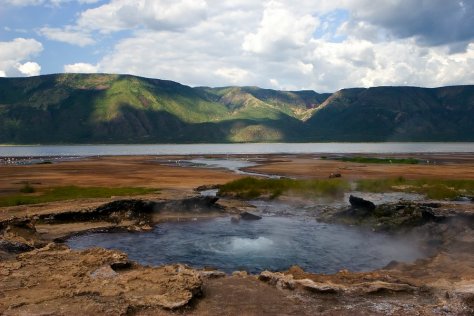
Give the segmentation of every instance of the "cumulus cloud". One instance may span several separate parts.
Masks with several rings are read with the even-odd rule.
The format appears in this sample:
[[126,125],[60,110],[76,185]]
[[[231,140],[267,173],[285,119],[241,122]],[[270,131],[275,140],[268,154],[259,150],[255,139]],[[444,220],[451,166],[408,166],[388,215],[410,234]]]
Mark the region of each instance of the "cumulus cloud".
[[65,27],[64,29],[44,27],[39,30],[40,34],[51,40],[53,40],[67,43],[72,45],[76,45],[82,47],[94,44],[95,42],[90,35],[81,31],[74,30],[74,28],[70,27]]
[[[209,9],[205,19],[173,33],[152,30],[141,30],[118,42],[113,50],[106,54],[100,62],[100,71],[126,73],[169,79],[192,85],[222,86],[227,85],[254,85],[284,89],[312,89],[329,92],[346,87],[382,85],[406,85],[435,86],[473,82],[474,44],[469,44],[466,50],[453,54],[448,45],[422,45],[417,35],[402,37],[387,27],[379,27],[369,14],[362,20],[361,10],[370,6],[366,0],[344,1],[302,1],[297,3],[287,0],[260,2],[244,1],[242,5],[235,1],[223,1],[209,2]],[[325,26],[324,15],[342,9],[351,11],[353,15],[347,14],[346,22],[342,21],[338,31],[343,35],[336,41],[326,37],[316,38],[313,34]],[[349,20],[365,24],[365,34],[361,34],[361,26],[356,30],[347,29]],[[356,9],[355,2],[360,5]]]
[[[173,80],[192,85],[222,86],[227,85],[254,85],[284,89],[311,89],[330,92],[344,87],[383,85],[409,85],[434,86],[474,83],[474,20],[473,1],[417,0],[396,0],[384,1],[362,0],[261,0],[105,0],[77,14],[77,19],[71,26],[39,27],[39,33],[50,39],[84,47],[94,44],[92,54],[102,54],[96,66],[87,62],[65,65],[64,70],[68,72],[98,72],[125,73]],[[32,53],[20,58],[9,57],[8,68],[0,58],[0,69],[5,75],[22,74],[17,66],[30,61]],[[50,4],[74,0],[8,0],[9,3]],[[90,4],[96,0],[75,0]],[[106,39],[105,44],[95,36]]]
[[34,62],[25,62],[27,63],[17,65],[17,69],[23,74],[27,76],[35,76],[39,75],[41,70],[41,66],[38,63]]
[[4,76],[39,75],[41,68],[37,63],[28,61],[29,59],[35,56],[43,50],[43,45],[39,42],[33,39],[17,38],[8,42],[0,42],[0,70]]
[[412,37],[416,39],[418,43],[427,46],[434,46],[457,43],[461,42],[467,44],[467,42],[474,39],[474,1],[418,0],[405,0],[383,1],[357,0],[350,7],[352,14],[352,21],[349,23],[354,33],[359,32],[361,27],[370,25],[387,30],[395,37],[404,39]]
[[69,73],[97,73],[99,68],[97,65],[93,65],[88,63],[76,63],[72,64],[68,64],[64,66],[64,72]]
[[185,28],[198,22],[205,18],[207,5],[206,1],[202,0],[138,0],[134,1],[124,0],[113,0],[108,3],[98,7],[84,11],[80,16],[78,23],[80,27],[88,29],[99,30],[105,33],[143,26],[147,28],[158,30],[177,30]]
[[259,54],[268,54],[283,53],[289,50],[301,48],[308,42],[318,22],[314,17],[308,14],[299,16],[290,11],[288,7],[279,2],[271,1],[265,7],[260,25],[257,32],[247,34],[241,47],[246,51]]

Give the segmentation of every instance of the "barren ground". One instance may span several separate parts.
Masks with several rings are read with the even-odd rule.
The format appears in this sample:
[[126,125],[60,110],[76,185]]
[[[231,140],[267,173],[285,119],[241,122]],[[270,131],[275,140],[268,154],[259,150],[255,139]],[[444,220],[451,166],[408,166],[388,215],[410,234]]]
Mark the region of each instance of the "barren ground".
[[[237,201],[222,201],[222,209],[210,208],[204,211],[186,210],[179,203],[164,207],[153,218],[130,217],[120,214],[116,222],[103,218],[80,222],[40,222],[39,217],[70,212],[94,213],[97,208],[112,201],[121,201],[127,197],[105,199],[76,200],[35,205],[0,208],[0,239],[23,242],[36,249],[18,254],[0,254],[0,315],[81,315],[85,314],[172,315],[180,314],[201,315],[473,315],[474,309],[474,228],[459,222],[451,226],[434,224],[426,231],[434,231],[443,238],[443,244],[434,256],[409,264],[398,263],[384,269],[365,273],[354,273],[346,271],[331,275],[308,274],[296,267],[284,273],[269,273],[251,277],[244,273],[228,276],[197,271],[180,266],[144,267],[129,262],[125,255],[118,252],[101,250],[72,251],[62,244],[51,243],[54,239],[90,229],[115,228],[141,230],[163,220],[177,220],[200,216],[218,216],[245,209],[245,203]],[[185,157],[134,156],[130,157],[102,157],[50,164],[18,166],[0,165],[0,195],[7,195],[18,191],[25,181],[39,187],[71,185],[84,186],[130,186],[160,188],[159,194],[133,198],[145,201],[156,201],[165,203],[195,196],[194,188],[204,185],[220,184],[240,177],[230,171],[162,165],[157,160],[179,161]],[[361,164],[321,159],[317,156],[305,155],[244,156],[248,159],[259,158],[261,164],[248,170],[285,176],[326,178],[332,173],[340,173],[347,179],[394,177],[419,178],[474,179],[474,155],[464,154],[443,155],[414,155],[430,163],[417,165]],[[474,207],[472,203],[463,205],[462,213],[474,214]],[[450,212],[458,213],[454,205]]]

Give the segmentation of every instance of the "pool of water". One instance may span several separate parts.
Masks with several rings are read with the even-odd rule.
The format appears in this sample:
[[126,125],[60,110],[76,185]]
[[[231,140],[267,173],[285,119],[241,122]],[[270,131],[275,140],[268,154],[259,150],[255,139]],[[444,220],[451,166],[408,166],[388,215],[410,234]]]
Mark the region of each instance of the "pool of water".
[[162,223],[149,232],[139,233],[96,233],[74,237],[67,241],[71,248],[82,249],[96,246],[125,251],[130,258],[142,264],[155,265],[182,263],[198,268],[209,266],[228,272],[243,270],[256,273],[266,270],[284,270],[295,264],[310,272],[323,273],[333,273],[343,269],[355,271],[365,271],[383,267],[393,260],[402,261],[411,261],[424,256],[419,244],[412,240],[406,240],[353,227],[321,223],[310,217],[294,216],[269,216],[257,221],[242,221],[233,224],[229,217],[206,220],[184,222]]

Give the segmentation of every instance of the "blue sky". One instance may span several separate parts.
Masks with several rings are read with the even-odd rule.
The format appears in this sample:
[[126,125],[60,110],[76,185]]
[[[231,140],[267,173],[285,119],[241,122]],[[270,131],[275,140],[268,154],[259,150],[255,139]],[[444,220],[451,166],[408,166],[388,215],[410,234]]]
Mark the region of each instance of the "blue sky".
[[474,83],[474,0],[410,0],[375,1],[367,0],[270,0],[266,1],[246,0],[0,0],[0,76],[26,76],[65,72],[86,72],[125,73],[156,78],[168,79],[195,86],[255,85],[274,89],[311,89],[322,92],[357,86],[397,85],[436,86]]

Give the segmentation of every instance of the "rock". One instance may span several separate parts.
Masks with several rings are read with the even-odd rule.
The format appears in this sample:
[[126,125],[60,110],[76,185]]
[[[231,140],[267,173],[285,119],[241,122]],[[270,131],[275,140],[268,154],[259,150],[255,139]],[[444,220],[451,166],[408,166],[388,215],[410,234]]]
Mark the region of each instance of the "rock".
[[309,279],[303,279],[299,280],[295,280],[296,284],[300,286],[305,290],[316,293],[331,293],[333,294],[338,293],[342,291],[342,288],[338,286],[331,283],[322,283],[313,281]]
[[277,288],[282,289],[294,289],[295,287],[295,280],[294,280],[292,275],[286,275],[282,273],[278,272],[263,271],[258,277],[259,280],[269,283],[271,285],[275,285]]
[[8,253],[20,253],[32,250],[34,248],[33,247],[25,243],[20,242],[18,241],[14,241],[10,240],[0,239],[0,250],[2,250]]
[[349,291],[357,294],[371,294],[385,292],[398,292],[413,293],[417,288],[407,284],[399,283],[392,283],[381,281],[374,281],[372,282],[362,283],[358,285]]
[[[120,270],[117,265],[122,265],[129,262],[125,254],[117,251],[96,248],[79,251],[74,251],[63,245],[48,244],[48,246],[18,255],[15,260],[0,261],[0,271],[8,271],[8,273],[0,273],[0,302],[0,314],[7,310],[13,315],[26,314],[72,315],[80,313],[85,315],[120,314],[140,308],[148,309],[157,314],[156,309],[174,309],[184,306],[194,297],[201,292],[202,278],[198,272],[183,265],[172,265],[157,267],[144,267],[133,263],[130,268]],[[115,312],[105,313],[107,309]],[[91,305],[91,297],[94,303]],[[48,302],[45,306],[42,302]]]
[[233,273],[232,271],[232,276],[240,277],[244,277],[248,276],[248,273],[245,271],[234,271]]
[[223,207],[216,203],[220,198],[213,196],[198,196],[194,197],[185,199],[171,201],[159,202],[154,204],[153,211],[156,212],[166,212],[197,213],[216,212],[222,211]]
[[474,202],[474,196],[458,196],[455,200],[455,201],[464,202]]
[[244,212],[240,214],[240,219],[245,220],[258,220],[262,219],[262,217],[248,212]]
[[91,273],[90,272],[91,277],[95,279],[106,279],[115,277],[119,274],[118,273],[114,271],[109,265],[101,267]]
[[375,210],[375,204],[372,202],[356,196],[350,195],[349,199],[350,205],[351,203],[352,208],[358,209],[362,209],[366,210],[371,211]]
[[194,191],[200,192],[201,191],[213,190],[221,188],[220,187],[220,185],[216,184],[211,184],[209,185],[202,185],[195,188]]
[[240,215],[235,215],[237,216],[232,216],[231,218],[231,222],[234,223],[239,223],[241,218]]
[[339,178],[343,176],[339,173],[331,173],[329,176],[329,178]]
[[226,277],[227,274],[225,272],[217,270],[212,270],[210,271],[200,271],[199,273],[201,277],[210,279]]

